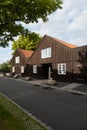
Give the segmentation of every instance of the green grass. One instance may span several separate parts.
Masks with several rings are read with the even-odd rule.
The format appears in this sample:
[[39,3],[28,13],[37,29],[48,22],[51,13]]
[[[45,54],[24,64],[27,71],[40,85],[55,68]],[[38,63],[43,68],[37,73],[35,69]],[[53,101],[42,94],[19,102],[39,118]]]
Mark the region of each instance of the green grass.
[[25,130],[25,129],[21,122],[17,121],[16,117],[15,119],[14,117],[15,116],[11,115],[11,113],[6,110],[1,104],[0,106],[0,130]]
[[16,105],[10,101],[4,96],[0,93],[0,130],[47,130],[47,128],[45,126],[38,122],[33,118],[26,113]]

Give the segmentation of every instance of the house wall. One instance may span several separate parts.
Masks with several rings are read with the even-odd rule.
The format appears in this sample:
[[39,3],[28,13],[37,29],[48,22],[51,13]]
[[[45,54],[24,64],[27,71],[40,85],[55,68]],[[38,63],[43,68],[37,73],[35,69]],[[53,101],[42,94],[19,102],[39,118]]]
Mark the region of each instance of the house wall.
[[74,51],[73,56],[74,54],[73,67],[73,72],[75,81],[80,82],[87,83],[87,77],[86,79],[87,75],[87,46],[82,46],[80,47],[79,47],[75,49],[74,49],[73,53]]
[[[37,65],[37,74],[32,74],[34,73],[30,72],[32,77],[38,77],[43,78],[43,74],[42,65],[45,64],[52,64],[52,75],[53,79],[67,81],[71,81],[73,77],[73,62],[75,58],[75,54],[73,54],[73,53],[70,48],[69,48],[62,44],[57,42],[57,44],[54,40],[47,38],[49,37],[45,37],[41,42],[40,44],[34,53],[29,61],[29,63],[31,67],[31,69],[33,65]],[[41,50],[47,48],[50,47],[52,48],[52,57],[50,58],[41,59]],[[59,63],[66,63],[66,71],[67,71],[66,75],[58,75],[58,72],[57,67]]]
[[[24,66],[26,69],[26,62],[24,58],[22,57],[18,51],[16,51],[11,61],[11,73],[12,71],[12,67],[15,67],[15,74],[21,74],[21,66]],[[16,57],[19,56],[20,58],[20,63],[15,63],[15,57]]]
[[[29,59],[29,64],[37,64],[35,63],[39,64],[46,63],[61,62],[64,62],[69,61],[67,62],[74,60],[74,56],[70,48],[69,48],[65,46],[60,43],[59,44],[48,38],[47,38],[43,39],[43,40],[39,46],[34,53],[34,54],[30,60]],[[47,48],[50,47],[52,48],[52,57],[50,58],[41,59],[41,50]]]
[[59,63],[53,63],[52,66],[53,66],[52,75],[53,79],[60,81],[69,81],[69,82],[73,80],[73,72],[72,74],[73,70],[72,68],[74,67],[72,65],[74,64],[71,62],[65,62],[66,64],[66,75],[59,75],[58,72],[57,68],[58,64]]

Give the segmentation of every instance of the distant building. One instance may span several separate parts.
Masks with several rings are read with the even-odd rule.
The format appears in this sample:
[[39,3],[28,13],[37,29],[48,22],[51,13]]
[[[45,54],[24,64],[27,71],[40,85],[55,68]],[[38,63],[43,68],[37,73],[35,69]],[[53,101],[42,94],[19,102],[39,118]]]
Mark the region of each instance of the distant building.
[[11,73],[12,73],[20,75],[27,75],[25,74],[27,70],[26,71],[27,68],[28,60],[31,56],[33,52],[34,51],[29,50],[19,49],[17,49],[14,54],[12,58],[10,63],[11,65]]

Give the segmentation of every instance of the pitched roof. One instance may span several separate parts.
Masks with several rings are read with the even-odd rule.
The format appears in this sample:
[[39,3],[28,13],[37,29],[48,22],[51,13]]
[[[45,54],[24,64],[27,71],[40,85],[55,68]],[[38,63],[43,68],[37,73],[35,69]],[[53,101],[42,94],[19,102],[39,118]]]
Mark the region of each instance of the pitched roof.
[[27,58],[28,58],[32,55],[33,51],[31,50],[17,49]]
[[56,41],[57,42],[59,42],[66,46],[70,48],[77,48],[79,46],[73,45],[71,44],[60,40],[46,35],[48,37]]
[[72,49],[78,52],[79,51],[87,50],[87,45],[82,45],[84,46],[79,46],[79,47]]

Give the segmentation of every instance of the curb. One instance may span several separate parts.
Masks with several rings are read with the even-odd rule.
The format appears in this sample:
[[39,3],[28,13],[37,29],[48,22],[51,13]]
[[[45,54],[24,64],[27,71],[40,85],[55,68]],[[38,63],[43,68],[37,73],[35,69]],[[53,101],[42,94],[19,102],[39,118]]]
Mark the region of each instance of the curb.
[[67,90],[70,92],[74,94],[83,95],[87,95],[87,93],[79,91],[71,90]]
[[65,91],[70,92],[74,94],[83,95],[87,95],[87,92],[83,92],[76,90],[70,89],[66,89],[58,88],[53,86],[51,87],[57,90]]
[[[70,92],[74,94],[83,95],[87,95],[87,92],[82,92],[77,90],[69,89],[60,88],[53,86],[50,85],[50,87],[47,85],[46,85],[39,83],[29,83],[31,84],[35,86],[41,86],[41,87],[46,89],[49,88],[58,90]],[[28,83],[30,82],[28,81],[27,81],[19,79],[12,79],[14,80],[18,80],[16,81]],[[7,77],[6,76],[6,78],[7,78]],[[9,77],[9,79],[10,79],[10,78]]]

